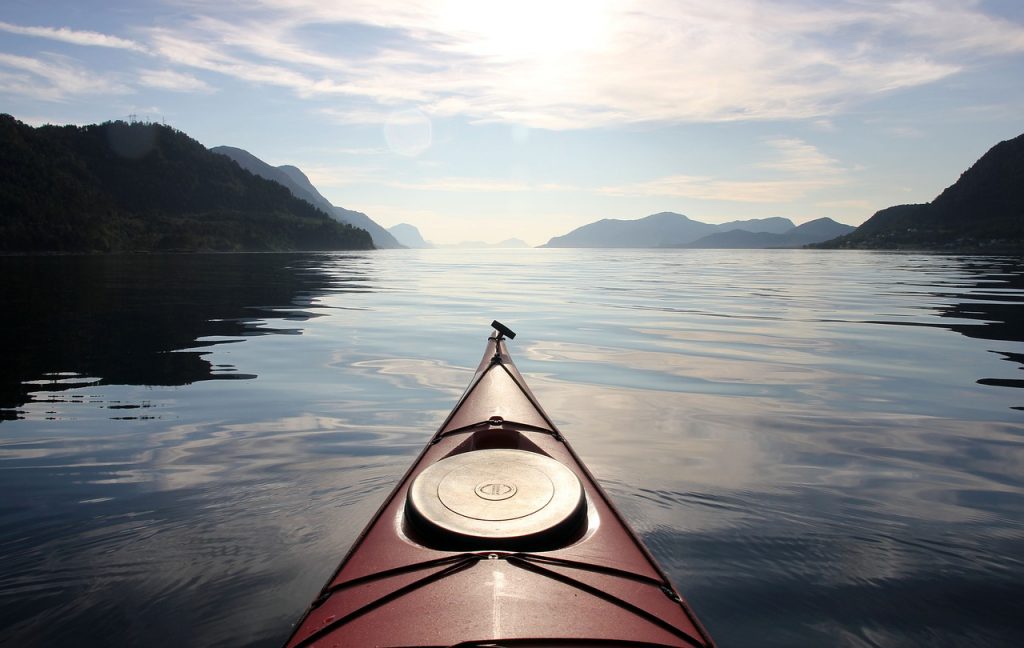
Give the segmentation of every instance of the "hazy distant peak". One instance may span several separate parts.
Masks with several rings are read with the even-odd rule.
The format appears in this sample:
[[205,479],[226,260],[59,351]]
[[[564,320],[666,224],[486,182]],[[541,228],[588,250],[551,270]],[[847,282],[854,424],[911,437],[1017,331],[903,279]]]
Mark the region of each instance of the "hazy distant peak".
[[528,243],[518,238],[510,238],[499,242],[500,243],[495,244],[495,247],[504,248],[527,248],[531,247]]
[[290,188],[290,175],[283,172],[283,167],[274,167],[246,150],[241,148],[230,146],[218,146],[210,149],[211,152],[226,156],[233,160],[243,168],[256,175],[273,180]]
[[313,186],[311,182],[305,174],[298,167],[291,165],[279,165],[277,168],[297,182],[308,184],[311,188]]
[[222,145],[211,148],[210,151],[217,154],[223,155],[235,161],[238,165],[254,174],[264,178],[279,181],[274,167],[265,162],[246,150],[236,147]]
[[805,232],[818,231],[833,231],[839,229],[848,229],[852,232],[854,228],[851,226],[840,223],[828,217],[823,217],[803,223],[794,229]]
[[738,229],[753,232],[784,233],[794,228],[795,224],[790,219],[781,217],[769,217],[757,219],[739,220],[723,223],[718,226],[721,231],[728,231]]
[[823,241],[853,230],[850,226],[843,225],[829,219],[819,219],[798,229],[789,218],[775,217],[732,221],[720,224],[705,223],[674,212],[660,212],[639,219],[631,220],[604,219],[578,228],[562,236],[555,237],[542,247],[586,247],[601,248],[632,247],[641,248],[664,247],[710,247],[733,248],[797,247],[812,242]]
[[209,149],[212,152],[225,155],[231,157],[234,155],[251,158],[254,160],[259,160],[254,155],[243,149],[236,147],[224,145],[216,146]]
[[369,232],[377,248],[397,248],[402,246],[391,234],[365,214],[333,205],[321,194],[300,169],[292,165],[272,166],[243,149],[227,146],[219,146],[209,150],[229,157],[242,167],[254,174],[274,181],[286,187],[293,195],[310,203],[326,213],[337,221],[354,225]]
[[605,219],[582,226],[562,236],[554,237],[541,247],[642,248],[660,247],[687,243],[718,230],[717,226],[693,220],[684,215],[673,212],[659,212],[639,219],[629,220]]
[[400,244],[412,249],[421,249],[433,247],[433,245],[424,239],[418,229],[413,225],[406,223],[401,223],[387,229]]
[[737,249],[798,248],[811,244],[819,243],[853,231],[853,227],[839,223],[829,218],[820,218],[800,225],[791,227],[784,232],[758,231],[738,229],[717,232],[699,239],[684,246],[694,248]]

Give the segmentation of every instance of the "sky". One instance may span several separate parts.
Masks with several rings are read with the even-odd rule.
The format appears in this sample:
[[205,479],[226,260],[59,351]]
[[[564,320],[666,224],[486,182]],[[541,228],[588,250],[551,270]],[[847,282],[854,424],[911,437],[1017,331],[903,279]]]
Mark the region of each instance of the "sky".
[[131,118],[167,123],[208,146],[239,146],[272,165],[294,164],[336,205],[365,212],[384,227],[410,222],[434,243],[519,238],[535,245],[601,218],[633,219],[670,210],[709,223],[782,215],[798,224],[824,216],[856,226],[882,207],[930,201],[995,143],[1024,133],[1024,3],[1017,0],[790,0],[510,1],[268,0],[5,1],[0,6],[0,110],[30,124],[84,124]]

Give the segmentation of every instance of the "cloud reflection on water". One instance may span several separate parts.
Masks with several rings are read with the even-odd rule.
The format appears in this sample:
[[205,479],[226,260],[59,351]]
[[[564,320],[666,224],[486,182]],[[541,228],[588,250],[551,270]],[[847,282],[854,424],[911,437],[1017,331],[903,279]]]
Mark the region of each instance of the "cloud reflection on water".
[[[152,303],[123,259],[88,277],[109,282],[75,318],[102,320],[110,304],[126,305],[117,328],[47,326],[56,348],[110,350],[108,335],[139,327],[104,364],[83,352],[58,353],[66,362],[17,364],[3,378],[31,385],[32,401],[20,404],[22,420],[0,422],[0,488],[15,495],[0,502],[0,548],[6,560],[0,579],[0,624],[12,638],[54,643],[100,631],[111,643],[132,643],[156,629],[163,644],[276,645],[468,383],[491,318],[507,319],[520,333],[511,350],[540,400],[723,645],[1006,645],[1024,632],[1013,604],[1020,597],[1024,456],[1018,389],[977,382],[1013,379],[1021,363],[1021,273],[1011,261],[860,253],[611,251],[596,259],[588,251],[530,250],[494,253],[393,251],[362,255],[261,255],[177,260],[200,269],[225,264],[209,283],[186,273],[207,291],[173,328],[145,328],[152,312],[132,321],[131,309]],[[171,304],[181,304],[193,288],[170,282]],[[166,260],[140,259],[144,279]],[[256,376],[249,381],[210,379],[233,373]],[[128,349],[139,356],[128,372],[121,360]]]

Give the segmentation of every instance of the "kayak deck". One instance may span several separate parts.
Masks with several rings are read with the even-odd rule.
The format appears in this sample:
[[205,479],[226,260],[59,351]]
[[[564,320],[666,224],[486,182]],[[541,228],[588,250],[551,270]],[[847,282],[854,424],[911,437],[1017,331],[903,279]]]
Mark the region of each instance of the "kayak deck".
[[475,376],[455,408],[369,524],[293,632],[288,648],[339,646],[421,647],[434,646],[714,646],[710,637],[538,403],[508,355],[502,332],[511,333],[498,324]]

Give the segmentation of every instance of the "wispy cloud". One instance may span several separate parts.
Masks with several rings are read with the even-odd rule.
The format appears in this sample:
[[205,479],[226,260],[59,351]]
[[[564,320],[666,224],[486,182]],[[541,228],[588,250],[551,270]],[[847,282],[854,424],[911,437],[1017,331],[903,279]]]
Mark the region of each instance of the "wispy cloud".
[[[177,28],[152,31],[154,49],[171,60],[249,81],[288,87],[302,97],[339,96],[366,101],[364,107],[339,114],[356,122],[380,121],[396,106],[414,104],[434,116],[460,115],[473,120],[514,122],[538,128],[571,129],[635,122],[721,121],[760,119],[822,118],[837,113],[850,103],[875,94],[929,83],[949,76],[986,57],[1024,52],[1024,26],[984,14],[975,0],[923,0],[872,5],[857,1],[816,4],[796,1],[767,3],[744,0],[617,2],[598,0],[553,3],[537,0],[486,6],[472,0],[322,3],[318,0],[265,0],[261,3],[231,3],[232,21],[206,15]],[[363,47],[346,47],[323,35],[340,28],[362,30]]]
[[319,188],[338,188],[351,185],[378,184],[386,181],[387,173],[384,169],[364,165],[358,166],[302,164],[300,166],[313,185]]
[[[276,86],[292,90],[300,97],[331,96],[366,97],[381,105],[391,105],[428,102],[432,95],[413,85],[394,83],[392,77],[374,76],[370,70],[354,71],[343,62],[310,52],[303,52],[264,38],[235,38],[238,27],[215,21],[199,21],[186,30],[157,29],[150,32],[153,50],[170,62],[218,73],[255,84]],[[357,123],[362,119],[379,123],[382,114],[379,109],[372,111],[372,117],[361,118],[357,111],[347,111],[347,118]],[[337,64],[330,69],[323,69],[330,60]]]
[[182,92],[197,92],[208,93],[214,90],[209,84],[191,75],[168,69],[160,70],[141,70],[138,75],[138,82],[144,86]]
[[365,167],[309,167],[307,173],[316,185],[339,187],[356,183],[380,185],[404,191],[466,193],[515,193],[576,192],[608,196],[654,196],[748,203],[785,203],[804,198],[820,189],[845,184],[849,171],[838,162],[807,142],[796,138],[770,138],[761,142],[767,154],[765,159],[751,164],[749,177],[716,177],[704,175],[676,174],[639,182],[595,187],[562,183],[540,182],[502,178],[447,176],[414,180],[395,179],[384,170]]
[[601,188],[600,192],[610,196],[659,196],[717,201],[756,203],[784,203],[793,201],[806,195],[814,189],[822,187],[823,183],[809,179],[793,180],[726,180],[705,176],[673,175],[649,181]]
[[782,172],[792,175],[811,177],[834,177],[842,171],[841,167],[838,161],[824,154],[814,146],[798,138],[777,138],[764,140],[769,148],[774,149],[775,157],[770,160],[758,163],[757,167]]
[[[535,182],[483,177],[447,176],[414,180],[395,179],[393,171],[378,165],[326,165],[301,163],[301,167],[313,184],[319,187],[334,187],[339,188],[351,185],[374,185],[409,191],[467,193],[515,193],[538,192],[592,191],[593,189],[566,184]],[[366,152],[375,154],[384,151],[380,149],[365,149]],[[359,154],[363,154],[364,149],[355,149]]]
[[816,207],[826,208],[831,210],[840,209],[854,209],[860,212],[865,212],[873,207],[873,203],[865,199],[850,199],[846,200],[837,200],[821,201],[814,203]]
[[556,191],[579,191],[580,187],[555,183],[538,183],[480,178],[454,177],[444,177],[412,182],[382,180],[380,184],[407,190],[453,192],[463,193],[468,192],[492,193]]
[[328,151],[332,154],[341,155],[365,156],[378,155],[383,155],[388,153],[388,149],[381,147],[341,147],[339,148],[333,148]]
[[63,27],[58,28],[35,26],[22,26],[0,21],[0,31],[21,35],[43,38],[77,45],[103,47],[147,52],[147,47],[135,41],[119,37],[91,31],[74,30]]
[[41,58],[29,57],[0,53],[0,68],[8,67],[8,70],[0,69],[0,79],[6,92],[48,101],[62,101],[72,96],[131,93],[131,89],[118,81],[90,71],[67,58],[51,54]]
[[601,187],[598,192],[610,196],[663,196],[704,200],[751,203],[785,203],[799,200],[820,189],[841,184],[845,181],[845,171],[837,161],[827,156],[813,146],[799,139],[786,138],[766,140],[765,144],[774,151],[774,158],[756,164],[756,168],[774,172],[774,177],[764,177],[764,172],[758,172],[758,179],[733,178],[718,178],[710,176],[678,174],[641,182]]

